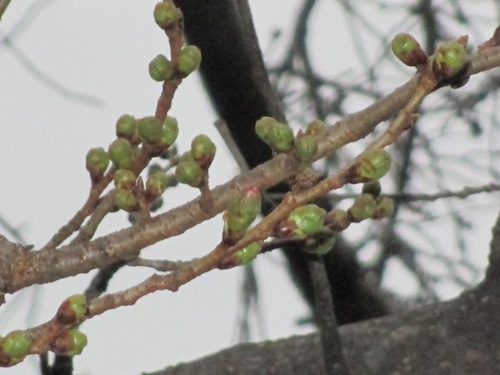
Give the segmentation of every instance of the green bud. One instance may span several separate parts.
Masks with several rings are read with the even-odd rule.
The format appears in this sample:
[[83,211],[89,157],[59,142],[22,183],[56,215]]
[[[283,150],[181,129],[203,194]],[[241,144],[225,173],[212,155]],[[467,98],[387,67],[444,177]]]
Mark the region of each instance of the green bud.
[[198,68],[201,62],[202,56],[200,49],[194,45],[186,45],[181,51],[179,56],[178,65],[178,69],[181,74],[185,77],[187,76]]
[[51,349],[54,353],[62,355],[71,356],[77,355],[81,354],[83,350],[86,346],[88,342],[87,337],[84,333],[77,329],[72,329],[55,338],[55,339],[51,344]]
[[293,145],[294,141],[294,137],[292,129],[286,124],[276,122],[270,129],[268,135],[270,144],[276,151],[281,152],[285,152],[291,149]]
[[213,160],[216,153],[216,147],[209,137],[203,134],[197,136],[192,140],[191,147],[191,154],[194,160],[198,161],[202,168],[208,168],[211,164]]
[[242,195],[228,207],[224,214],[224,232],[226,237],[235,240],[240,238],[246,231],[261,211],[261,195],[259,189],[255,186],[250,186],[242,192]]
[[176,22],[177,22],[180,17],[180,13],[172,1],[162,1],[164,2],[157,3],[154,9],[154,18],[159,27],[163,29],[166,29],[170,27]]
[[137,127],[136,120],[132,115],[125,114],[118,119],[116,123],[116,136],[121,137],[131,140],[135,137],[137,131]]
[[376,202],[374,197],[370,194],[365,193],[358,196],[354,201],[352,206],[348,210],[349,217],[351,218],[351,221],[358,222],[372,217],[375,211]]
[[169,147],[176,141],[179,132],[177,119],[168,115],[163,122],[161,138],[160,143]]
[[141,138],[144,142],[152,144],[157,143],[161,140],[162,136],[162,125],[161,121],[157,118],[153,116],[149,116],[138,120],[138,131]]
[[351,222],[349,219],[348,213],[344,210],[336,208],[330,211],[327,215],[325,219],[325,223],[328,227],[334,231],[339,232],[345,230],[349,226]]
[[245,265],[249,263],[255,259],[259,253],[262,248],[262,243],[260,242],[254,242],[239,250],[234,253],[234,255],[239,265]]
[[150,62],[148,68],[150,77],[154,80],[159,82],[164,81],[169,79],[173,77],[174,71],[171,62],[163,55],[159,54]]
[[355,175],[352,179],[351,183],[366,182],[379,179],[385,175],[389,171],[391,164],[391,156],[383,149],[374,149],[365,152],[357,162],[355,166]]
[[331,251],[336,241],[336,238],[334,232],[328,228],[324,227],[319,230],[315,232],[308,236],[306,240],[304,245],[303,250],[309,253],[317,255],[324,255]]
[[381,191],[381,186],[379,180],[372,180],[374,181],[370,181],[363,184],[362,193],[366,193],[370,194],[375,197],[379,196]]
[[468,64],[468,56],[466,50],[466,46],[458,41],[449,41],[441,44],[437,49],[435,53],[432,68],[435,73],[442,78],[448,79],[454,76]]
[[167,187],[169,182],[166,174],[162,171],[158,171],[150,175],[147,180],[146,185],[146,189],[149,196],[153,198],[160,196]]
[[86,167],[89,172],[91,176],[93,181],[99,180],[104,174],[109,164],[109,156],[103,148],[93,148],[86,154]]
[[111,160],[118,168],[125,169],[131,169],[135,160],[136,153],[130,141],[124,138],[118,138],[108,147],[108,153]]
[[270,142],[269,133],[270,135],[270,129],[278,122],[274,118],[266,116],[263,117],[256,121],[255,127],[256,133],[260,139],[269,144]]
[[87,313],[87,302],[85,294],[77,294],[67,298],[60,306],[57,312],[56,316],[56,320],[62,324],[73,324],[81,322],[84,318]]
[[117,208],[124,210],[128,212],[132,212],[136,210],[138,205],[138,201],[137,198],[132,190],[122,189],[116,189],[114,200],[114,203]]
[[119,189],[124,189],[129,190],[133,189],[136,184],[136,180],[137,178],[133,172],[129,170],[123,169],[119,169],[115,172],[114,181],[115,187]]
[[305,163],[311,162],[318,151],[318,138],[314,135],[302,135],[295,138],[294,149],[295,154],[299,160]]
[[386,218],[391,216],[394,209],[394,203],[393,199],[386,196],[380,196],[376,201],[376,205],[373,216],[374,219],[379,219]]
[[178,182],[183,183],[189,185],[193,187],[200,187],[203,181],[203,173],[202,169],[199,164],[195,161],[189,158],[185,158],[182,160],[180,160],[176,168],[175,175]]
[[288,217],[287,222],[293,225],[292,231],[297,235],[303,237],[311,234],[323,228],[324,220],[326,215],[326,211],[318,206],[314,204],[307,204],[309,205],[302,206],[295,209],[290,213]]
[[21,359],[29,353],[32,344],[31,340],[26,332],[19,330],[10,332],[2,341],[1,344],[1,350],[13,360],[17,360]]
[[415,66],[425,64],[427,61],[427,56],[416,39],[412,36],[406,33],[400,33],[395,36],[391,43],[391,48],[395,56],[401,61],[405,64],[409,66]]
[[308,124],[307,127],[306,134],[320,137],[324,135],[327,131],[327,125],[322,121],[318,119],[316,119]]

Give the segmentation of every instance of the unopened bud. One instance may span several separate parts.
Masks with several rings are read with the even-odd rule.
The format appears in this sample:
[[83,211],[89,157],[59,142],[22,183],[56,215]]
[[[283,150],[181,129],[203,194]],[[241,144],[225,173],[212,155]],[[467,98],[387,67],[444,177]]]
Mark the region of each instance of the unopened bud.
[[386,196],[382,196],[377,199],[376,204],[376,205],[373,216],[374,219],[380,219],[389,217],[392,215],[394,208],[394,203],[393,199]]
[[171,62],[163,55],[159,53],[149,64],[148,69],[150,77],[154,80],[159,82],[164,81],[169,79],[173,76],[174,72]]
[[0,348],[3,353],[9,357],[15,362],[25,357],[29,352],[31,348],[32,342],[28,335],[25,331],[18,330],[10,332],[1,342]]
[[391,43],[391,48],[395,56],[401,61],[405,64],[409,66],[416,66],[424,64],[427,62],[427,56],[416,39],[412,36],[406,33],[401,33],[396,35],[393,39]]
[[81,322],[85,317],[88,311],[86,295],[82,294],[76,294],[66,299],[60,306],[57,312],[56,316],[56,320],[62,324],[75,324]]
[[318,138],[314,135],[300,135],[296,137],[294,145],[294,150],[295,154],[299,160],[305,163],[311,162],[318,151]]
[[357,162],[354,169],[355,174],[352,178],[351,183],[366,182],[379,179],[385,175],[389,171],[391,164],[391,158],[387,151],[383,149],[373,149],[367,151],[361,155],[361,158]]
[[277,122],[278,121],[273,118],[268,116],[265,116],[257,120],[255,125],[255,129],[257,136],[265,142],[269,144],[270,142],[269,134],[271,129]]
[[447,79],[451,78],[461,71],[469,62],[465,44],[458,41],[448,41],[439,45],[434,55],[433,63],[432,67],[434,72],[441,78]]
[[57,336],[51,344],[51,350],[57,354],[69,356],[73,356],[81,354],[83,350],[86,346],[88,342],[87,337],[84,333],[77,329],[72,329],[58,336]]
[[200,50],[197,46],[193,45],[188,45],[183,48],[180,53],[178,61],[178,69],[181,74],[185,77],[187,76],[198,68],[200,64],[202,59],[202,55]]
[[303,237],[311,234],[323,228],[326,211],[315,204],[307,204],[309,205],[302,206],[295,209],[290,213],[285,223],[285,226],[289,226],[292,232],[299,236]]
[[358,196],[354,201],[352,206],[348,209],[348,213],[351,221],[355,222],[359,222],[372,217],[374,213],[376,204],[374,197],[370,194],[365,193]]
[[109,164],[109,156],[103,148],[93,148],[87,153],[86,158],[86,167],[89,172],[91,176],[93,181],[99,180],[104,174]]
[[132,171],[123,169],[119,169],[115,172],[114,181],[115,187],[119,189],[124,189],[129,190],[133,189],[136,183],[137,176],[136,178],[136,176]]
[[270,145],[278,152],[284,152],[288,151],[292,148],[294,141],[294,137],[292,129],[286,124],[282,123],[276,122],[270,129],[268,136]]
[[202,168],[208,168],[211,164],[213,160],[216,153],[216,147],[209,137],[203,134],[197,136],[192,140],[191,147],[191,154],[194,160],[198,162]]
[[176,168],[175,175],[178,182],[189,185],[193,187],[200,187],[203,181],[203,171],[198,162],[197,162],[191,158],[186,158],[181,160],[180,160]]
[[162,171],[158,171],[150,175],[147,180],[146,185],[146,190],[149,196],[154,199],[161,195],[168,185],[168,179],[166,174]]
[[114,164],[119,168],[124,169],[131,169],[135,160],[136,153],[131,143],[127,139],[123,138],[117,138],[114,142],[109,145],[108,151],[109,157]]
[[179,132],[178,125],[176,118],[169,116],[167,116],[163,123],[161,136],[160,143],[169,147],[176,141]]
[[117,208],[128,212],[132,212],[136,210],[138,206],[138,200],[133,191],[126,189],[116,189],[114,200],[114,203]]
[[348,215],[346,211],[341,209],[336,208],[327,213],[325,220],[325,225],[334,231],[339,232],[345,230],[351,223],[349,219]]
[[162,122],[157,118],[153,116],[149,116],[138,120],[138,132],[142,140],[147,143],[154,144],[160,142],[162,135]]
[[241,196],[236,201],[231,204],[224,214],[224,233],[226,237],[235,240],[243,236],[246,231],[261,211],[261,194],[257,187],[251,186],[243,191]]
[[135,137],[137,131],[137,127],[136,120],[132,115],[125,114],[118,119],[116,123],[116,136],[121,137],[131,140]]
[[177,22],[180,17],[180,13],[178,9],[177,9],[172,1],[162,1],[164,2],[157,3],[154,9],[154,18],[159,27],[163,29],[166,29],[170,27],[176,22]]

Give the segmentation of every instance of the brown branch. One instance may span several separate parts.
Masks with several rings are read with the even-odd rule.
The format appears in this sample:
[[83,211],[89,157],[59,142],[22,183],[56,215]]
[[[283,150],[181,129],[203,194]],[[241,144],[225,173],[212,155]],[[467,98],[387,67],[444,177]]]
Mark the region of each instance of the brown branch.
[[[13,272],[0,274],[5,283],[5,291],[12,293],[22,288],[35,283],[44,283],[80,273],[121,260],[129,260],[135,257],[141,249],[161,240],[177,235],[223,211],[236,197],[239,191],[246,186],[252,184],[264,190],[297,173],[301,166],[291,157],[284,155],[278,155],[271,160],[255,168],[212,190],[214,209],[209,215],[201,210],[199,198],[155,217],[145,227],[131,227],[84,244],[62,247],[63,252],[56,252],[45,250],[25,254],[21,252],[11,253],[8,260]],[[389,117],[403,107],[416,90],[416,78],[389,94],[364,110],[348,116],[329,129],[327,136],[322,140],[317,158],[320,158],[345,144],[363,137],[371,132],[378,123]],[[500,65],[500,47],[495,47],[474,55],[471,60],[473,74]],[[330,181],[328,189],[321,188],[323,193],[339,186],[338,181],[334,183]]]
[[0,0],[0,21],[4,14],[10,2],[10,0]]

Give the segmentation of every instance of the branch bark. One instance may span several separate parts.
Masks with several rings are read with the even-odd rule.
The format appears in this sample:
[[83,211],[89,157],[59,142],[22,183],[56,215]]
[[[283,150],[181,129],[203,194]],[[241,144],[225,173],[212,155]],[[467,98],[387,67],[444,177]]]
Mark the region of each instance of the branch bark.
[[[492,264],[484,281],[475,288],[450,301],[432,304],[410,311],[341,327],[339,331],[343,345],[344,356],[352,375],[409,374],[443,375],[500,374],[500,335],[496,334],[500,329],[500,296],[498,289],[500,278],[497,268],[500,251],[500,214],[493,230],[491,253]],[[166,368],[148,375],[235,374],[241,375],[262,374],[285,375],[296,373],[300,374],[323,375],[322,348],[319,334],[315,333],[275,341],[240,345],[189,363]]]

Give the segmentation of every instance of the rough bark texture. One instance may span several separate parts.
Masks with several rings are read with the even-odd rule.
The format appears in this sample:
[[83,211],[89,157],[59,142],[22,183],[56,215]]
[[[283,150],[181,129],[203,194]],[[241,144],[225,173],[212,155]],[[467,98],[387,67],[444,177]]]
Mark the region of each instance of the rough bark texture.
[[[500,337],[497,333],[500,328],[500,300],[497,286],[486,284],[449,302],[428,305],[410,312],[398,314],[346,326],[340,328],[344,353],[352,375],[401,375],[405,374],[448,375],[495,375],[500,373]],[[324,374],[322,364],[319,336],[314,334],[299,336],[271,342],[239,345],[191,363],[165,369],[154,375],[179,375],[202,374],[207,375],[236,374],[240,375],[261,374]]]

